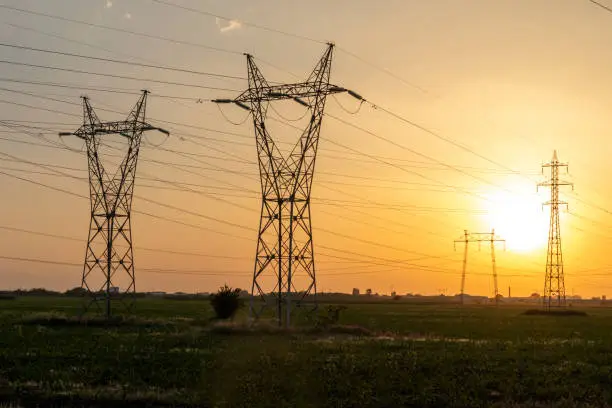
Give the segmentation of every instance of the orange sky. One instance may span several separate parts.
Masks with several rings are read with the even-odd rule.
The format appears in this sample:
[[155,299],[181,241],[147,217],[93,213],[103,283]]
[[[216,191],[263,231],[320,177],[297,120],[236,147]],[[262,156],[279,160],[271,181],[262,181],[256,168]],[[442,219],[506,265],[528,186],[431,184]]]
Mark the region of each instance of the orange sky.
[[[539,170],[557,148],[560,160],[570,163],[567,179],[575,183],[575,193],[565,188],[561,197],[569,202],[569,212],[561,216],[567,292],[591,296],[609,293],[607,248],[612,237],[607,176],[612,125],[608,109],[612,102],[611,64],[612,15],[584,0],[400,0],[375,3],[358,0],[295,2],[230,2],[171,0],[175,3],[336,44],[331,80],[517,173],[511,172],[366,105],[353,116],[358,102],[344,94],[328,100],[326,112],[402,146],[394,145],[328,117],[324,119],[313,191],[312,207],[319,290],[350,291],[354,286],[382,293],[459,293],[462,249],[452,244],[466,230],[484,232],[493,227],[508,243],[497,250],[500,288],[505,295],[510,284],[515,296],[543,290],[548,214],[539,204],[547,199],[547,189],[536,193],[536,184],[544,179]],[[57,132],[76,130],[80,124],[79,96],[87,93],[102,120],[119,120],[118,110],[127,114],[139,96],[6,82],[11,79],[134,91],[146,88],[153,92],[148,105],[148,120],[173,132],[168,141],[158,134],[148,136],[139,161],[136,195],[244,226],[238,229],[209,219],[171,210],[134,198],[134,211],[152,213],[196,226],[189,227],[137,214],[132,215],[138,290],[209,291],[225,283],[245,288],[250,287],[260,202],[252,122],[232,126],[212,103],[195,103],[196,98],[231,98],[247,87],[246,80],[223,79],[2,48],[2,60],[137,77],[140,81],[101,77],[0,63],[0,101],[0,120],[25,121],[53,143],[58,142]],[[52,2],[9,0],[5,4],[28,10],[179,40],[183,45],[5,9],[0,20],[0,42],[94,56],[150,63],[244,77],[246,68],[244,56],[183,43],[200,44],[254,55],[269,81],[295,81],[290,72],[305,78],[325,49],[322,44],[209,17],[146,0],[87,1],[67,0]],[[90,209],[88,201],[0,174],[0,255],[82,264]],[[0,260],[0,288],[45,287],[63,290],[80,284],[81,267]],[[86,177],[86,156],[1,127],[0,152],[34,162],[70,167],[65,171],[79,177]],[[88,183],[41,173],[49,171],[0,157],[0,171],[86,196]],[[466,292],[492,294],[489,248],[470,248]],[[280,103],[269,116],[296,119],[303,115],[300,105]],[[272,133],[279,141],[292,142],[298,134],[285,125],[269,122]],[[200,194],[171,190],[151,177],[193,184]],[[222,113],[235,123],[245,120],[245,111],[225,105]],[[6,226],[75,238],[66,240],[6,230]],[[183,256],[142,249],[159,248],[200,254]],[[347,50],[397,76],[389,75],[342,51]],[[152,83],[144,79],[189,83],[191,87]],[[398,265],[416,258],[424,270]],[[204,90],[196,85],[233,89],[229,91]],[[66,139],[69,148],[82,147],[76,139]],[[184,99],[162,98],[155,95],[174,95]],[[352,239],[329,234],[329,229]]]

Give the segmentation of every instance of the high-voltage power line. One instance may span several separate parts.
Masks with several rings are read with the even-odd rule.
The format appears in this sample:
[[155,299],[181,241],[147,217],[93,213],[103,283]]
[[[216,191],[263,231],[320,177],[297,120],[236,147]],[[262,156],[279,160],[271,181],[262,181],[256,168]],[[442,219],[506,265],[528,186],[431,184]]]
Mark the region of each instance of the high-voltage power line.
[[545,204],[550,206],[550,220],[548,244],[546,268],[543,301],[543,305],[548,309],[554,306],[561,307],[565,306],[566,302],[563,260],[561,242],[561,238],[559,216],[559,205],[567,205],[567,202],[559,200],[559,187],[568,185],[573,187],[573,183],[563,181],[559,179],[559,169],[564,168],[568,169],[568,164],[559,162],[555,149],[551,162],[542,165],[542,173],[545,168],[550,168],[550,178],[545,182],[539,183],[537,187],[550,187],[551,197]]
[[[138,157],[143,131],[157,130],[169,136],[168,131],[146,123],[145,116],[148,91],[143,91],[142,95],[125,121],[101,122],[94,111],[87,97],[83,97],[83,125],[75,132],[60,132],[60,136],[73,135],[85,141],[87,152],[90,193],[91,218],[81,286],[87,291],[87,299],[84,305],[85,313],[93,303],[102,312],[100,302],[104,301],[104,311],[107,318],[111,316],[111,300],[118,300],[128,311],[132,308],[136,291],[133,255],[131,220],[131,208]],[[115,174],[109,174],[104,167],[100,155],[101,135],[119,134],[128,140],[128,149]],[[113,286],[119,281],[125,284],[124,288]]]
[[[329,43],[327,49],[313,71],[305,82],[270,86],[256,65],[252,56],[247,54],[249,88],[235,99],[219,99],[212,101],[218,103],[234,103],[252,114],[256,138],[262,197],[260,222],[252,287],[251,314],[259,315],[269,302],[269,293],[273,293],[279,325],[289,325],[292,308],[292,297],[296,295],[298,305],[308,296],[316,297],[317,290],[311,220],[310,197],[321,126],[327,95],[346,92],[359,99],[363,99],[358,95],[341,87],[329,84],[334,45]],[[282,155],[268,131],[266,120],[269,103],[280,100],[292,100],[309,109],[310,117],[309,123],[287,158]],[[254,297],[262,299],[262,308],[254,308]]]

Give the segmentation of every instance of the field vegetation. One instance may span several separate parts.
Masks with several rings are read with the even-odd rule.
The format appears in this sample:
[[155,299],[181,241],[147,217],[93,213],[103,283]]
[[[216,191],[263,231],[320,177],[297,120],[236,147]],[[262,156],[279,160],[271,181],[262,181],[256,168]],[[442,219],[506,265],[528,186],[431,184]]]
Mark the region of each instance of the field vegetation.
[[76,318],[81,303],[76,297],[20,297],[0,302],[0,401],[7,406],[116,406],[307,407],[529,407],[612,406],[612,310],[605,307],[581,308],[585,315],[526,315],[527,306],[461,306],[451,304],[383,302],[366,304],[322,305],[317,318],[299,315],[292,330],[280,330],[272,321],[264,319],[253,325],[247,324],[245,307],[230,321],[218,321],[208,301],[140,298],[133,316],[118,316],[108,322],[98,317]]

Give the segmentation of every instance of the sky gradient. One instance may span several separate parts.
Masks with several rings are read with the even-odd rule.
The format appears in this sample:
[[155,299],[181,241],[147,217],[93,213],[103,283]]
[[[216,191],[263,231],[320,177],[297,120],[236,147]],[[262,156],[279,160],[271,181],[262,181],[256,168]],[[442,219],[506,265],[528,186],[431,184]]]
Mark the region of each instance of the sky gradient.
[[[399,0],[374,3],[360,0],[294,2],[290,1],[167,1],[229,18],[224,20],[147,0],[54,1],[4,0],[6,6],[147,34],[143,36],[3,8],[0,20],[0,43],[246,77],[245,52],[252,53],[268,81],[291,82],[307,77],[330,40],[336,44],[331,81],[361,94],[373,104],[360,104],[347,94],[328,99],[312,193],[313,229],[319,290],[348,292],[354,287],[386,293],[458,294],[463,248],[452,244],[464,231],[485,232],[493,228],[508,244],[496,250],[501,293],[525,296],[543,289],[549,212],[540,205],[549,198],[548,190],[535,191],[537,183],[545,180],[539,169],[557,149],[560,160],[569,163],[569,174],[561,176],[575,184],[575,191],[565,188],[560,196],[570,204],[561,216],[567,295],[597,296],[610,293],[608,248],[612,239],[609,178],[612,124],[611,115],[612,15],[586,0]],[[250,289],[260,205],[254,133],[245,111],[228,105],[219,108],[205,99],[235,97],[248,86],[245,79],[218,78],[0,47],[0,121],[14,121],[12,127],[0,127],[0,256],[30,258],[75,264],[71,266],[0,259],[0,289],[43,287],[62,290],[79,285],[89,218],[89,201],[15,178],[20,177],[86,196],[87,181],[47,174],[49,170],[9,158],[66,167],[62,170],[80,179],[87,176],[86,154],[60,148],[82,149],[78,139],[58,139],[57,131],[75,131],[83,121],[79,97],[86,94],[102,120],[117,120],[128,114],[143,88],[151,91],[147,113],[150,122],[172,131],[169,139],[157,134],[148,135],[140,153],[132,222],[138,290],[210,291],[225,283]],[[470,246],[466,292],[492,295],[489,249]],[[281,121],[300,127],[304,112],[299,105],[280,103],[269,113],[271,134],[288,148],[299,133]],[[140,78],[132,80],[13,65],[10,61]],[[198,194],[172,188],[154,178],[189,184]],[[71,85],[77,89],[10,82],[6,79]],[[17,228],[73,238],[62,239],[6,229]],[[146,202],[146,198],[188,210],[190,214]],[[371,105],[384,107],[423,128],[395,118]],[[85,87],[134,92],[130,95],[81,89]],[[255,28],[245,22],[280,30],[295,36]],[[152,83],[146,79],[190,84],[186,86]],[[145,216],[143,212],[173,219],[183,224]],[[15,130],[16,122],[28,126],[26,135]],[[192,252],[189,256],[154,250]],[[180,41],[173,43],[150,37],[165,37]],[[109,143],[119,147],[122,140],[110,138]]]

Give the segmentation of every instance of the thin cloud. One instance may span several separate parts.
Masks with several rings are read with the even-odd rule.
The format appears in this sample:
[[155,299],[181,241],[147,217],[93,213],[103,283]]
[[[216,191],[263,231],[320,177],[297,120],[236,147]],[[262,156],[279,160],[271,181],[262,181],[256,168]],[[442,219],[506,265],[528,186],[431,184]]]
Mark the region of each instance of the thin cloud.
[[221,33],[225,33],[231,31],[239,29],[243,26],[242,25],[239,21],[235,20],[224,20],[219,18],[215,18],[216,24],[219,29]]
[[127,12],[124,14],[124,18],[127,19],[131,19],[132,17],[131,13]]
[[105,8],[107,8],[107,9],[112,7],[113,6],[113,2],[111,0],[107,0],[106,3]]

